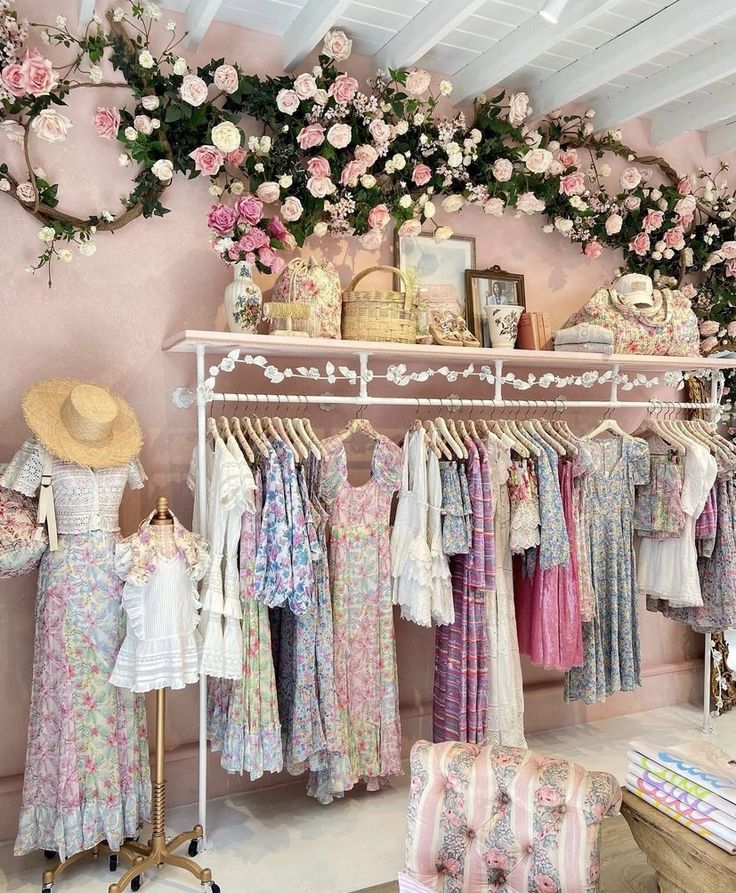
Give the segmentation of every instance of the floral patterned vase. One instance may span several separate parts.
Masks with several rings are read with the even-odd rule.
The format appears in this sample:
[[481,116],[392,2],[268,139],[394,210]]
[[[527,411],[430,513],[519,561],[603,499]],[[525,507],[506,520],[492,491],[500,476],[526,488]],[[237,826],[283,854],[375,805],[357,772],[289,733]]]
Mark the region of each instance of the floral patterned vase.
[[519,322],[523,307],[516,305],[501,305],[499,306],[488,306],[485,309],[492,347],[515,347]]
[[252,264],[240,260],[233,265],[233,282],[226,287],[224,295],[225,307],[230,331],[236,333],[256,333],[262,317],[262,292],[259,286],[252,280]]

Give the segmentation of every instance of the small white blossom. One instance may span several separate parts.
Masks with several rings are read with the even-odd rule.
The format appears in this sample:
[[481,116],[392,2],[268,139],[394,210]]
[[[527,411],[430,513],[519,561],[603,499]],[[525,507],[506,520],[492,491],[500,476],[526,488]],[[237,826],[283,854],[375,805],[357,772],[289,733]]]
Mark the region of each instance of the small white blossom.
[[453,87],[450,81],[446,80],[442,80],[439,85],[439,89],[440,93],[444,96],[449,96],[452,92]]
[[436,212],[435,205],[430,201],[425,201],[422,211],[425,218],[430,219],[434,217]]
[[133,126],[127,126],[124,132],[125,138],[130,141],[135,141],[138,136],[138,132]]
[[67,22],[66,18],[62,15],[57,15],[55,21],[57,26],[63,30],[66,26]]
[[234,181],[231,186],[231,192],[235,195],[242,195],[245,189],[244,184],[240,181]]
[[53,242],[56,236],[55,230],[51,227],[45,225],[38,233],[38,238],[45,243],[49,243]]
[[92,20],[95,24],[99,25],[103,22],[102,21],[101,17],[96,13],[94,13],[92,19]]
[[151,53],[147,50],[143,50],[139,55],[138,60],[141,67],[145,69],[150,69],[154,67],[155,61]]
[[414,115],[413,120],[414,125],[419,126],[424,123],[425,117],[424,113],[419,113],[419,112]]
[[173,67],[173,72],[175,75],[182,76],[186,75],[188,71],[188,64],[183,57],[178,57],[175,61]]
[[396,124],[395,130],[397,134],[401,135],[405,134],[408,130],[409,124],[404,118]]
[[50,37],[47,31],[43,29],[40,33],[40,35],[42,43],[46,44],[46,45],[50,44]]
[[118,156],[118,163],[120,167],[126,167],[130,165],[132,160],[130,156],[126,153],[123,153]]
[[73,259],[73,255],[70,249],[66,248],[58,250],[58,255],[60,260],[68,264]]
[[125,15],[123,8],[117,6],[113,13],[113,21],[117,23],[121,22]]
[[263,163],[259,162],[255,164],[254,169],[259,173],[263,172],[264,168],[264,167]]
[[361,176],[360,181],[362,186],[367,189],[370,189],[376,185],[376,179],[374,175],[370,174],[365,174]]
[[410,195],[403,195],[399,200],[399,206],[403,208],[409,208],[412,204],[412,200]]
[[97,84],[101,83],[103,75],[101,67],[97,65],[93,65],[90,69],[89,75],[91,83]]
[[322,74],[322,69],[319,65],[315,65],[312,70],[312,75],[316,78],[320,77]]
[[81,255],[87,256],[91,256],[95,254],[97,249],[95,243],[90,241],[84,241],[80,246],[79,251]]
[[161,17],[161,9],[157,4],[153,3],[148,3],[145,8],[145,14],[149,16],[152,20],[158,21]]
[[209,194],[215,197],[219,197],[222,193],[223,189],[219,185],[212,183],[209,188]]
[[290,174],[285,174],[278,178],[278,184],[282,189],[286,189],[290,188],[293,182],[293,178]]
[[159,129],[161,125],[161,121],[157,118],[153,118],[151,122],[151,127],[155,130]]
[[602,164],[599,170],[601,177],[607,177],[611,176],[612,170],[611,166],[608,164]]
[[166,29],[169,31],[173,32],[176,30],[177,26],[176,22],[173,20],[169,20],[166,25]]
[[6,192],[10,191],[10,182],[5,178],[0,178],[0,192]]

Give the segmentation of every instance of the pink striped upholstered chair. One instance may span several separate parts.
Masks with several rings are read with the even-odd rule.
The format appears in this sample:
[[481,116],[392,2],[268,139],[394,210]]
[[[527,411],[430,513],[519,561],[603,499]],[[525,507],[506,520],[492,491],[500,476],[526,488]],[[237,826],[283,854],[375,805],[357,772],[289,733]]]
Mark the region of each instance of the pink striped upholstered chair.
[[406,868],[401,889],[416,889],[420,884],[433,893],[597,893],[599,889],[601,823],[604,817],[618,814],[622,794],[616,779],[608,773],[586,771],[582,766],[565,760],[549,758],[524,749],[455,743],[432,744],[422,740],[414,745],[411,756],[411,783],[406,850]]

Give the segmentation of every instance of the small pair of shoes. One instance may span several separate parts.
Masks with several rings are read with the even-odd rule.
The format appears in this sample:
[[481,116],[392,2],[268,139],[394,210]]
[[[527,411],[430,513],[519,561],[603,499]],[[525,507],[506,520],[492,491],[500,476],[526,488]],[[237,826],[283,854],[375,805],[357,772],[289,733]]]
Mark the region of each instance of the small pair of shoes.
[[429,325],[429,330],[435,342],[440,345],[452,346],[480,347],[480,341],[470,332],[464,319],[450,309],[433,313]]

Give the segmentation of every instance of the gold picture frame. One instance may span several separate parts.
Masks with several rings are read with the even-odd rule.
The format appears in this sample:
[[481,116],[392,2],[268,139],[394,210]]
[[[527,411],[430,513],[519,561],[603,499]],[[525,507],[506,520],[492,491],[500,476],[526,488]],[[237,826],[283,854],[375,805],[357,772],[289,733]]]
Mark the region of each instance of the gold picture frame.
[[511,304],[526,308],[525,297],[524,275],[503,270],[498,264],[486,269],[467,269],[465,273],[466,319],[468,327],[484,347],[491,347],[490,337],[484,311],[486,306],[504,304]]

